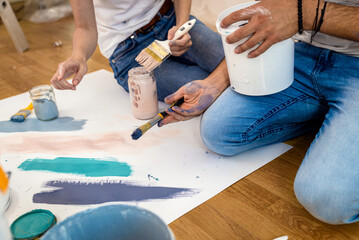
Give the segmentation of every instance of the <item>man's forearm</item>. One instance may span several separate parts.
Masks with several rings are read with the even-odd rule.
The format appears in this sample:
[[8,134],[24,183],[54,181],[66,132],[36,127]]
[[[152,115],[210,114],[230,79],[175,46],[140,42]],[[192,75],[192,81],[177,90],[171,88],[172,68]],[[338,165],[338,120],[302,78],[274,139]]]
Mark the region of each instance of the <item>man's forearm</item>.
[[229,78],[226,61],[224,58],[222,61],[217,67],[205,80],[206,81],[210,82],[212,86],[213,86],[220,90],[220,92],[223,92],[229,85]]
[[[329,2],[327,2],[326,10],[324,14],[323,23],[320,29],[320,32],[330,35],[351,40],[355,41],[359,41],[359,7],[346,6]],[[303,0],[303,24],[304,30],[313,30],[313,24],[316,14],[317,0]],[[319,9],[318,14],[318,22],[319,20],[324,3],[325,2],[321,0]]]

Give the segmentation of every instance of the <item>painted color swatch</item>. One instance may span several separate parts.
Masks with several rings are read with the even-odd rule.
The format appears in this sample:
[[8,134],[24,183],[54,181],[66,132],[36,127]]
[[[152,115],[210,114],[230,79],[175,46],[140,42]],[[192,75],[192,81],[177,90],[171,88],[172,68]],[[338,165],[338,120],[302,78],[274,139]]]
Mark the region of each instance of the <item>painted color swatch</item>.
[[27,171],[47,171],[59,173],[64,173],[80,175],[88,177],[120,176],[127,177],[131,175],[132,171],[130,166],[126,163],[118,162],[116,158],[79,158],[61,157],[51,159],[41,159],[43,158],[28,159],[24,162],[17,168]]
[[33,195],[33,203],[59,204],[68,205],[78,205],[99,204],[107,202],[128,201],[145,201],[153,199],[167,199],[190,196],[191,196],[197,192],[191,189],[185,188],[162,187],[158,186],[144,186],[136,185],[133,183],[126,183],[121,181],[115,182],[79,182],[62,180],[60,181],[50,181],[46,183],[45,187],[56,188],[55,190],[41,192]]
[[71,117],[62,117],[49,121],[42,121],[35,118],[28,118],[23,122],[19,123],[10,121],[0,121],[0,132],[4,133],[25,132],[41,132],[74,131],[78,131],[82,130],[87,121],[87,120],[83,119],[77,120]]

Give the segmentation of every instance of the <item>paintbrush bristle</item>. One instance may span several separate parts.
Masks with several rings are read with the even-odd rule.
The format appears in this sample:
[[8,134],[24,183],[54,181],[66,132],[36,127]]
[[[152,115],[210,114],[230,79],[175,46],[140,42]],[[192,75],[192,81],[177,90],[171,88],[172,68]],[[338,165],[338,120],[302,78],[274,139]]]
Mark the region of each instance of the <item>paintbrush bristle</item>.
[[139,139],[142,135],[142,131],[138,128],[131,134],[132,139],[135,140]]
[[30,110],[23,110],[25,109],[21,110],[15,114],[11,116],[10,120],[14,122],[23,122],[26,118],[31,112]]
[[131,136],[133,140],[136,140],[140,138],[146,131],[152,127],[152,126],[148,121],[147,123],[141,126],[134,131]]
[[149,72],[153,70],[157,67],[172,54],[162,45],[160,41],[153,41],[148,47],[141,51],[139,55],[137,56],[135,60],[141,65]]

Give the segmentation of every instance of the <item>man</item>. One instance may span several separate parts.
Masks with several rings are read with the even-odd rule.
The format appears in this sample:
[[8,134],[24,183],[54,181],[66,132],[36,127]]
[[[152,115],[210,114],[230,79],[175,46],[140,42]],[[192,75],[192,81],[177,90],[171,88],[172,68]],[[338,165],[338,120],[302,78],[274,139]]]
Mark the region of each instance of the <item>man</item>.
[[[259,47],[249,53],[248,57],[253,58],[264,52],[275,43],[293,36],[301,42],[296,42],[295,55],[295,79],[292,85],[282,92],[266,96],[257,97],[241,95],[228,88],[229,83],[224,60],[210,76],[203,81],[192,81],[164,100],[170,104],[177,99],[185,96],[185,103],[168,112],[171,116],[161,121],[159,126],[178,121],[190,119],[202,113],[210,106],[204,114],[201,123],[201,133],[204,142],[209,149],[224,155],[235,155],[247,150],[296,137],[319,127],[319,131],[311,145],[296,176],[294,188],[297,199],[313,216],[325,222],[333,224],[353,223],[359,220],[359,137],[359,72],[359,2],[355,0],[310,0],[303,0],[301,4],[294,0],[264,0],[256,4],[233,13],[221,21],[222,27],[227,27],[233,23],[242,20],[249,20],[248,24],[240,28],[225,40],[229,43],[235,43],[248,36],[252,35],[247,41],[237,47],[235,51],[238,55],[260,43]],[[302,6],[302,14],[298,14],[298,5]],[[305,31],[301,34],[296,34],[301,28]]]

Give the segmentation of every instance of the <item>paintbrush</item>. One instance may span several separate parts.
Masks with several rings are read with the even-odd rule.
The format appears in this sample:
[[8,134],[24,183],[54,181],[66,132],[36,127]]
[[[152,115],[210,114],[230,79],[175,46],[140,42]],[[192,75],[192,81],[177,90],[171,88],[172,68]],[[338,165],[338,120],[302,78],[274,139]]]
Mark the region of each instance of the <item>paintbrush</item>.
[[153,70],[157,67],[170,56],[173,54],[171,53],[169,43],[176,40],[181,37],[185,34],[192,28],[196,21],[196,19],[192,19],[184,24],[180,27],[178,29],[175,33],[175,34],[172,40],[168,40],[162,41],[156,40],[153,42],[146,48],[142,50],[135,60],[141,65],[146,68],[149,72]]
[[[161,120],[165,118],[168,114],[166,111],[162,111],[155,117],[145,124],[136,129],[131,135],[132,139],[135,140],[139,139],[142,135]],[[171,108],[174,106],[180,106],[184,101],[184,96],[173,103],[169,108]]]
[[33,110],[33,105],[31,102],[28,107],[20,110],[18,112],[11,116],[10,120],[14,122],[22,122],[28,117],[31,112],[32,108]]

